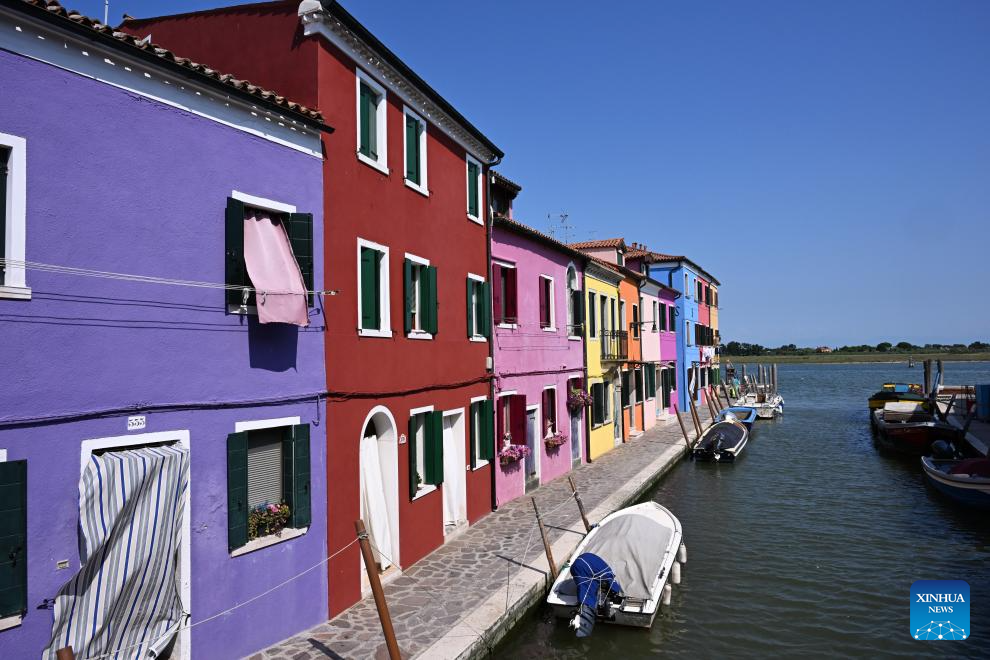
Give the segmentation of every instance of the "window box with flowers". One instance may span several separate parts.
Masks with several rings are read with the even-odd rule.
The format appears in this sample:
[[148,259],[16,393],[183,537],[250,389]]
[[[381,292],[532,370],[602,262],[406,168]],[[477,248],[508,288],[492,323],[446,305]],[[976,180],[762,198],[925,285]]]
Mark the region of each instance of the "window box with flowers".
[[499,463],[504,466],[511,464],[523,459],[531,454],[529,447],[525,445],[511,444],[511,434],[506,433],[503,439],[503,446],[498,453]]
[[584,408],[590,407],[592,403],[592,399],[591,395],[581,390],[571,389],[568,395],[567,402],[568,409],[573,413],[579,412]]
[[557,432],[553,433],[549,433],[544,439],[544,442],[548,450],[558,448],[567,442],[567,438],[564,434]]
[[288,506],[283,503],[278,504],[264,503],[253,508],[248,515],[248,541],[267,536],[280,536],[290,520],[290,511]]

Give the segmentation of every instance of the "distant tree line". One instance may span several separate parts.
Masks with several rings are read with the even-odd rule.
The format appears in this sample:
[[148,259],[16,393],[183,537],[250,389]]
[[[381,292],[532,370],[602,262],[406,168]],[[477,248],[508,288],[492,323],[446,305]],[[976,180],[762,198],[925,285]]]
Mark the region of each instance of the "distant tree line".
[[969,344],[946,344],[930,343],[922,345],[916,345],[903,341],[894,344],[890,342],[881,342],[875,345],[846,345],[838,347],[799,347],[794,344],[787,344],[774,348],[746,342],[729,341],[725,346],[725,353],[730,356],[793,355],[808,355],[821,352],[844,353],[848,354],[859,353],[884,353],[899,354],[922,353],[941,353],[960,354],[990,351],[990,343],[975,340]]

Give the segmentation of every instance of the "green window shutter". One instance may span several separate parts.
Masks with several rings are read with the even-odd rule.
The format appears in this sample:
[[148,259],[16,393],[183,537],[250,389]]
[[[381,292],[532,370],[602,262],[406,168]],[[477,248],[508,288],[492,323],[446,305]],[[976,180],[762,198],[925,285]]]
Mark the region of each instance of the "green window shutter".
[[420,122],[411,116],[406,115],[405,120],[406,156],[406,178],[411,181],[417,184],[421,184],[420,159]]
[[490,461],[494,460],[495,443],[494,422],[494,406],[492,401],[489,399],[481,402],[481,409],[482,427],[483,433],[481,443],[481,459]]
[[491,285],[488,281],[481,284],[482,303],[481,315],[482,321],[482,330],[481,334],[486,338],[490,338],[492,322],[491,315]]
[[[232,198],[227,198],[225,217],[225,284],[229,286],[241,287],[250,286],[244,259],[244,226],[245,210],[243,202]],[[242,289],[226,289],[226,304],[240,307],[243,301]]]
[[27,460],[0,462],[0,617],[26,614],[27,607]]
[[227,435],[227,502],[228,524],[228,550],[232,551],[246,544],[248,539],[248,505],[247,458],[248,432],[239,432]]
[[480,293],[475,281],[468,277],[466,283],[466,292],[467,296],[466,300],[467,310],[466,318],[467,322],[467,337],[470,338],[474,336],[475,329],[474,326],[476,315],[476,309],[480,304],[480,300],[475,301],[475,296],[480,297]]
[[404,259],[404,329],[407,336],[412,330],[412,318],[415,302],[415,292],[413,278],[413,269],[419,266],[408,259]]
[[425,469],[424,482],[431,485],[440,485],[443,481],[443,449],[442,445],[443,435],[443,413],[439,411],[425,413],[425,422],[426,426],[424,459]]
[[621,394],[621,405],[627,408],[630,404],[630,390],[631,388],[629,374],[631,373],[627,371],[622,373],[621,378],[622,391]]
[[[288,233],[292,249],[299,267],[307,290],[311,291],[315,289],[314,280],[313,217],[312,213],[293,213],[288,215]],[[313,294],[308,294],[307,299],[309,306],[313,306],[314,302]]]
[[477,446],[483,442],[484,435],[483,431],[482,402],[471,402],[469,409],[470,432],[469,437],[469,463],[472,469],[476,467],[478,456]]
[[379,297],[380,292],[379,269],[381,253],[371,248],[361,247],[361,329],[380,329],[380,320]]
[[437,287],[437,268],[433,266],[423,267],[426,278],[426,307],[424,316],[426,321],[426,331],[434,335],[438,334],[438,310]]
[[467,168],[468,208],[468,213],[472,216],[479,217],[479,202],[478,175],[479,173],[478,166],[473,162],[469,160]]
[[366,156],[377,160],[377,105],[378,95],[367,85],[362,83],[360,87],[360,148],[360,152]]
[[292,426],[291,433],[292,446],[291,459],[291,477],[292,487],[291,526],[297,528],[308,527],[311,522],[311,488],[310,427],[307,423]]

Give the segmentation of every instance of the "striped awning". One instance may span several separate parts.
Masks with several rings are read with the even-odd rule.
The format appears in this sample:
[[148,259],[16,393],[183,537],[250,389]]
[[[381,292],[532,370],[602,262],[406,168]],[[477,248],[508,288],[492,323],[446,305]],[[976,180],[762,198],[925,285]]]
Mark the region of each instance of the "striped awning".
[[116,657],[156,657],[170,642],[186,618],[180,598],[176,568],[184,510],[184,494],[188,484],[188,450],[175,446],[159,446],[94,454],[84,470],[80,484],[81,569],[59,592],[55,600],[53,633],[43,657],[54,660],[56,650],[71,645],[77,658]]

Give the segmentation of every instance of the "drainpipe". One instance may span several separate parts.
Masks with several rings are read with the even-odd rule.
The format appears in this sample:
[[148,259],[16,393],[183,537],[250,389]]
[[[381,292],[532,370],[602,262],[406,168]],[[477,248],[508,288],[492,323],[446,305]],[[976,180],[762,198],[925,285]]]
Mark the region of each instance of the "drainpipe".
[[[492,169],[502,161],[502,157],[500,156],[488,163],[488,170],[485,177],[486,189],[485,223],[486,231],[486,276],[490,286],[493,280],[492,257],[493,209],[492,204],[491,187],[493,176]],[[489,359],[492,363],[491,376],[489,383],[489,397],[492,402],[494,414],[498,414],[495,393],[495,362],[494,357],[495,327],[493,321],[490,328],[488,347]],[[497,456],[499,438],[494,438],[495,443],[493,460],[490,465],[491,469],[491,511],[498,511],[496,491],[496,473],[499,463]],[[489,316],[492,317],[491,310]]]
[[[582,282],[582,306],[585,310],[582,331],[582,344],[583,372],[582,389],[590,394],[590,387],[588,381],[588,335],[587,331],[589,314],[595,312],[587,308],[588,297],[587,292],[587,269],[588,263],[586,260],[583,265]],[[590,452],[591,420],[586,408],[582,413],[584,417],[583,428],[584,426],[584,443],[585,447],[584,458],[587,463],[591,463]]]

